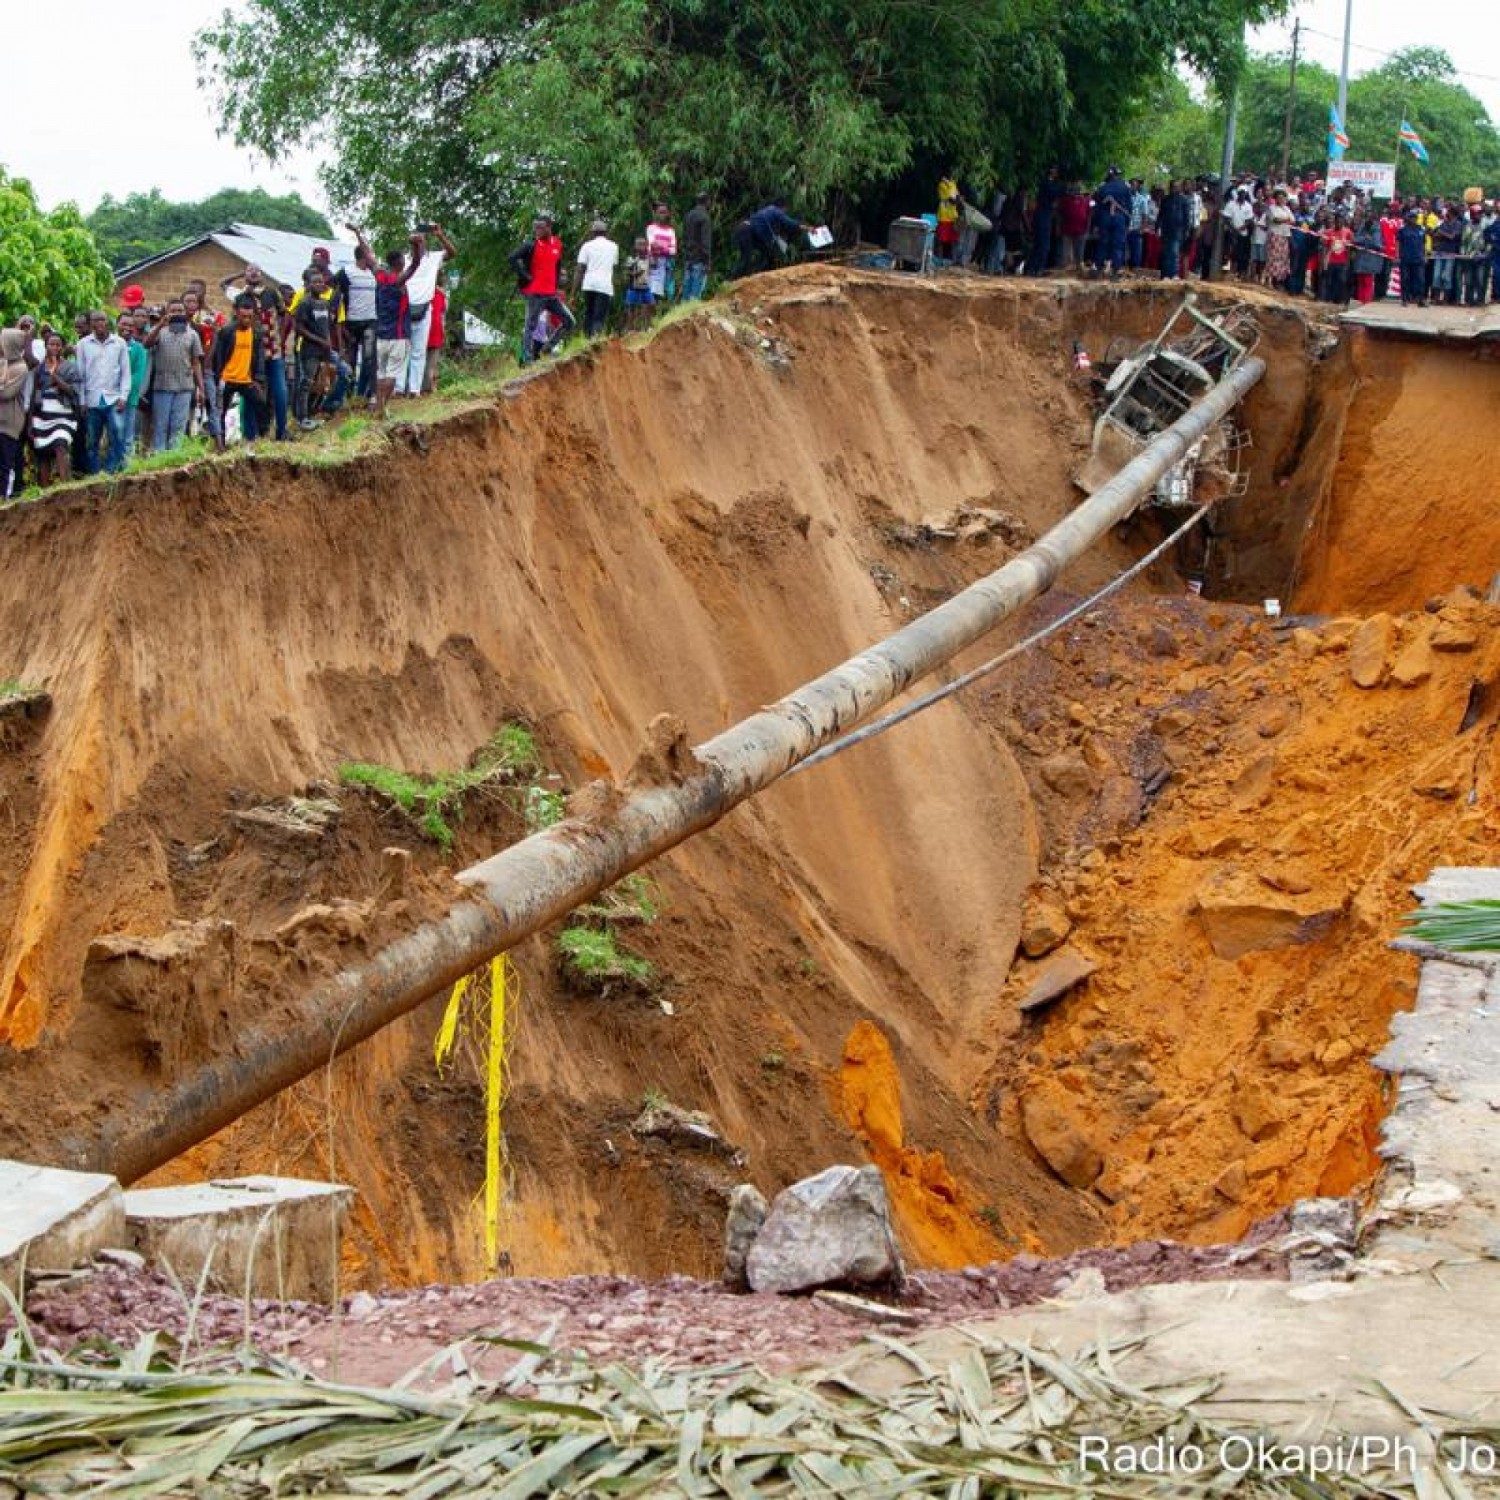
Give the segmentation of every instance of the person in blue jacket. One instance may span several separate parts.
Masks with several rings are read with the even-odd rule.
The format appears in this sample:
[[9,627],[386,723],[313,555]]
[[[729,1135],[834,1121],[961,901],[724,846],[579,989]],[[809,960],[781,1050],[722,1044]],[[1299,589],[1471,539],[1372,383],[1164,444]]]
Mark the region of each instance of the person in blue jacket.
[[778,197],[755,212],[734,229],[731,239],[739,257],[732,276],[739,278],[751,273],[759,260],[762,269],[772,270],[778,262],[779,241],[803,233],[808,226],[790,217],[785,211],[783,198]]
[[1095,274],[1102,274],[1107,262],[1112,279],[1117,279],[1126,262],[1127,236],[1132,211],[1132,192],[1118,167],[1110,166],[1104,181],[1096,190],[1094,196],[1093,223],[1096,237]]

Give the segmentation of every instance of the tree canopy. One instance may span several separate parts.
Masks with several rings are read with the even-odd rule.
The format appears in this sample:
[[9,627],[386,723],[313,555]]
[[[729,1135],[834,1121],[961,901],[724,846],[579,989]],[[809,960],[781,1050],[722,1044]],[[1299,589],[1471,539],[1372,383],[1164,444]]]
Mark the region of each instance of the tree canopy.
[[[1347,155],[1355,161],[1396,161],[1398,192],[1455,194],[1472,185],[1494,190],[1500,183],[1500,134],[1481,102],[1461,84],[1450,57],[1439,49],[1413,46],[1350,82],[1346,128],[1351,140]],[[1250,56],[1241,77],[1236,161],[1247,170],[1274,175],[1280,167],[1290,70],[1288,54]],[[1216,142],[1223,130],[1223,107],[1218,101],[1195,98],[1185,85],[1163,91],[1160,109],[1145,121],[1135,144],[1142,169],[1153,172],[1168,164],[1174,173],[1199,169],[1205,142]],[[1326,164],[1328,109],[1336,97],[1337,79],[1328,69],[1304,61],[1299,64],[1292,122],[1290,164],[1294,170],[1314,170],[1320,177]],[[1420,132],[1432,161],[1424,166],[1404,148],[1397,152],[1397,132],[1403,116]],[[1217,161],[1217,146],[1207,160]]]
[[61,327],[70,327],[74,314],[101,305],[114,286],[110,271],[74,205],[68,202],[49,212],[41,211],[29,180],[7,176],[0,168],[0,324],[9,325],[26,312]]
[[1181,56],[1215,76],[1238,65],[1243,24],[1279,10],[1283,0],[900,0],[429,0],[419,8],[378,0],[357,9],[308,7],[297,0],[250,0],[197,37],[199,66],[236,141],[268,153],[313,140],[326,146],[325,186],[335,207],[391,237],[430,217],[464,228],[466,269],[497,293],[504,284],[503,256],[536,208],[547,207],[572,226],[601,213],[622,233],[635,232],[657,194],[714,193],[723,219],[783,192],[802,213],[855,216],[905,171],[917,173],[930,196],[932,171],[954,167],[980,182],[1033,174],[1052,156],[1101,166],[1126,121]]
[[308,235],[327,236],[332,232],[325,217],[295,194],[275,195],[260,189],[225,188],[198,202],[175,202],[165,199],[158,188],[146,193],[133,193],[119,201],[107,195],[85,221],[114,269],[120,268],[161,253],[195,237],[237,221]]

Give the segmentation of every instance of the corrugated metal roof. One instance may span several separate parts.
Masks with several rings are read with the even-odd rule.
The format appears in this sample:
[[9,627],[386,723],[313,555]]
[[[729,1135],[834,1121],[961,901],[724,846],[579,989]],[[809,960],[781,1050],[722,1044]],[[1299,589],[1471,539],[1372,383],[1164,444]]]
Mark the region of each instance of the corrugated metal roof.
[[117,286],[128,283],[143,271],[187,250],[211,242],[248,264],[253,263],[277,282],[300,286],[302,272],[310,263],[313,249],[321,245],[331,250],[333,266],[337,269],[353,264],[353,246],[331,237],[317,237],[242,223],[232,223],[223,229],[198,236],[175,247],[122,269],[115,276]]

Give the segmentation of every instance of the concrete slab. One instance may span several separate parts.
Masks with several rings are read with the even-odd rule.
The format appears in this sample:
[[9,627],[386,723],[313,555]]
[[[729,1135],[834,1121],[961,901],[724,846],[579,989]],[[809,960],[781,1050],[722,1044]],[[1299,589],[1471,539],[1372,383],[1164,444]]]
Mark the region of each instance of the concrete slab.
[[1473,342],[1479,340],[1500,338],[1500,305],[1492,304],[1482,308],[1402,306],[1396,299],[1351,308],[1340,316],[1340,324],[1440,341]]
[[116,1178],[102,1174],[72,1172],[10,1160],[0,1160],[0,1282],[15,1293],[24,1272],[62,1271],[89,1260],[99,1249],[127,1244],[123,1196]]
[[343,1221],[353,1200],[353,1189],[339,1184],[266,1176],[254,1176],[186,1186],[133,1190],[123,1195],[130,1242],[151,1264],[169,1268],[184,1285],[196,1286],[208,1267],[206,1285],[230,1295],[329,1302],[336,1294],[339,1251]]

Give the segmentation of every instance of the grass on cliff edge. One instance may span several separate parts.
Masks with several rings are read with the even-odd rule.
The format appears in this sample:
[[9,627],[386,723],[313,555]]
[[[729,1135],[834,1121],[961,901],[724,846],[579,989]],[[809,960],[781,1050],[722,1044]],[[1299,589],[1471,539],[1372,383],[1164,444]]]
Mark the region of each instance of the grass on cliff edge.
[[[134,477],[167,471],[188,473],[208,465],[220,466],[271,459],[297,467],[328,468],[382,452],[402,429],[432,425],[457,414],[491,404],[506,384],[527,372],[509,350],[491,347],[445,358],[437,394],[392,402],[384,423],[375,420],[356,397],[317,430],[303,433],[289,420],[290,441],[257,440],[253,459],[237,443],[220,455],[206,436],[190,437],[172,452],[143,454],[131,459],[120,474],[83,476],[43,489],[31,485],[0,506],[25,504],[97,486],[111,496]],[[709,303],[677,304],[662,314],[644,333],[621,336],[630,349],[644,347],[665,329],[700,313]],[[585,341],[580,334],[541,367],[568,362],[587,352],[597,341]]]

